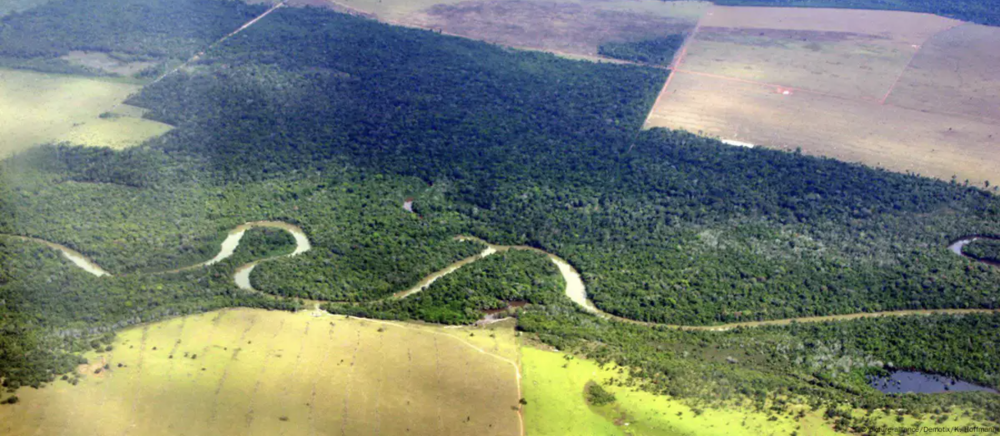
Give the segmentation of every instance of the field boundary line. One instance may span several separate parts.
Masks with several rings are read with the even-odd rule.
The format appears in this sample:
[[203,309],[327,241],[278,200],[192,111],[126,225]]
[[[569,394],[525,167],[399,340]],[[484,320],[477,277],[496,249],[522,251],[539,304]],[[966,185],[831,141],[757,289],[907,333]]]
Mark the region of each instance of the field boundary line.
[[597,63],[604,63],[639,66],[660,69],[669,69],[665,66],[613,58],[597,54],[590,54],[574,53],[552,49],[502,43],[481,38],[451,32],[441,29],[400,20],[394,20],[383,18],[372,12],[367,12],[340,2],[336,0],[325,0],[329,5],[344,9],[344,11],[339,11],[332,9],[336,12],[345,13],[375,20],[384,24],[412,29],[418,29],[449,36],[487,43],[496,46],[519,50],[548,53],[572,60],[579,60]]
[[198,60],[202,56],[209,50],[224,42],[234,36],[258,22],[262,19],[276,10],[286,5],[286,1],[283,1],[273,6],[266,11],[235,30],[224,36],[176,67],[166,72],[145,86],[149,86],[157,83],[172,74],[187,66],[191,63]]
[[880,101],[880,105],[885,105],[887,101],[894,89],[904,76],[910,69],[911,65],[926,43],[942,33],[949,31],[965,23],[961,21],[954,23],[946,28],[931,35],[921,41],[907,63],[891,85],[883,97]]
[[[686,55],[689,46],[695,39],[701,27],[702,21],[706,16],[710,15],[715,6],[713,5],[700,16],[694,28],[677,53],[671,63],[667,68],[669,73],[665,83],[649,111],[645,120],[642,128],[645,129],[655,110],[659,105],[669,97],[667,93],[669,87],[675,74],[681,66]],[[630,152],[634,146],[634,142],[626,152]]]

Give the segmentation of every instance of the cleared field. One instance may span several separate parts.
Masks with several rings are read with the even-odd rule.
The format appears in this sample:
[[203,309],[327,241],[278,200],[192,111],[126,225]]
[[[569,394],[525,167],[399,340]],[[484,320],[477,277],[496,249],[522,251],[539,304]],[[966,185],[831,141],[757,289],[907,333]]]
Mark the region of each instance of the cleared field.
[[969,119],[804,92],[793,92],[787,95],[776,91],[773,87],[690,73],[680,73],[675,76],[648,120],[648,126],[673,128],[780,149],[802,148],[803,152],[881,167],[901,172],[909,171],[946,180],[954,175],[980,184],[985,180],[1000,181],[1000,152],[996,138],[1000,138],[1000,123],[988,123]]
[[97,118],[89,120],[72,128],[66,133],[55,139],[59,142],[67,142],[77,145],[81,145],[122,149],[132,147],[140,144],[147,139],[161,135],[171,130],[173,126],[146,119],[125,116],[106,119]]
[[157,64],[157,62],[145,61],[125,62],[114,58],[106,53],[100,52],[72,51],[61,58],[72,64],[83,66],[93,69],[124,76],[130,76],[141,71]]
[[[822,418],[824,410],[813,411],[805,405],[791,407],[790,413],[772,415],[777,419],[772,421],[769,414],[738,406],[716,409],[697,410],[667,396],[661,396],[612,385],[608,380],[622,377],[617,368],[609,366],[602,368],[592,361],[568,357],[562,353],[546,351],[530,347],[522,347],[522,358],[524,373],[524,395],[528,403],[524,409],[526,427],[529,435],[537,436],[581,434],[594,435],[668,436],[685,435],[832,435],[839,434]],[[617,397],[613,404],[597,407],[587,403],[585,389],[590,382],[599,384]],[[879,425],[896,428],[914,425],[918,420],[908,416],[899,421],[878,411],[872,415]],[[946,427],[959,427],[977,423],[961,417],[961,413],[952,413],[949,419],[935,426]],[[805,411],[801,418],[797,417],[799,410]],[[858,409],[855,413],[863,415],[865,411]]]
[[41,143],[67,141],[85,145],[116,146],[120,147],[137,144],[150,137],[163,133],[171,127],[160,123],[126,116],[114,119],[101,119],[97,116],[113,107],[140,88],[135,85],[94,79],[12,70],[0,69],[0,128],[0,158]]
[[[799,422],[785,416],[776,421],[768,421],[768,415],[737,408],[722,410],[709,409],[697,416],[691,408],[671,398],[614,386],[606,381],[621,376],[614,367],[601,368],[593,361],[578,359],[567,359],[567,355],[523,346],[522,355],[524,374],[524,394],[528,404],[525,408],[525,421],[528,433],[534,436],[582,434],[595,435],[759,435],[767,434],[782,435],[791,434],[797,425],[802,425],[801,434],[823,435],[836,433],[824,425],[820,417],[811,413]],[[587,403],[585,389],[589,382],[597,383],[616,396],[617,401],[611,405],[595,407]]]
[[116,435],[245,434],[298,435],[338,434],[521,435],[519,415],[514,409],[520,399],[516,361],[507,357],[517,350],[511,326],[492,329],[455,329],[386,323],[303,312],[295,314],[245,309],[234,309],[174,319],[121,332],[112,351],[88,356],[95,364],[81,368],[82,379],[77,387],[61,381],[40,390],[21,389],[19,405],[0,407],[0,433],[7,435],[50,434],[73,435]]
[[806,89],[840,96],[881,100],[925,40],[935,34],[956,25],[958,21],[930,15],[899,12],[823,9],[713,7],[701,20],[699,31],[690,43],[683,65],[685,70],[723,75],[740,79],[779,84],[784,87]]
[[465,1],[453,0],[325,0],[334,5],[393,24],[423,28],[508,46],[546,51],[581,59],[597,59],[598,47],[605,42],[642,40],[691,31],[700,16],[710,7],[710,3],[694,1],[665,2],[658,0],[616,0],[612,1],[590,0],[518,0],[510,1],[488,0]]
[[[965,24],[940,33],[924,44],[887,100],[889,104],[926,111],[956,114],[980,119],[985,118],[1000,124],[1000,32],[1000,28],[969,24]],[[1000,144],[1000,137],[993,143]]]
[[645,127],[664,127],[704,133],[727,141],[784,149],[800,148],[807,153],[948,180],[953,176],[979,185],[1000,179],[1000,77],[1000,55],[994,47],[1000,35],[995,28],[971,25],[932,15],[901,12],[823,9],[712,7],[700,20],[698,28],[675,63],[675,69],[648,118]]

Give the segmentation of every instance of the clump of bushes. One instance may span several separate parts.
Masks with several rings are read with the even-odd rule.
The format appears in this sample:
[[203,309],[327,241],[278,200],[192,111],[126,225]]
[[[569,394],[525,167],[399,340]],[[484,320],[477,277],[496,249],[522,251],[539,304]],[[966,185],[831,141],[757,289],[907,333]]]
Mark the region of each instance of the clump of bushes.
[[599,384],[591,382],[587,386],[587,399],[589,403],[595,406],[601,406],[613,403],[616,401],[615,395],[607,391]]

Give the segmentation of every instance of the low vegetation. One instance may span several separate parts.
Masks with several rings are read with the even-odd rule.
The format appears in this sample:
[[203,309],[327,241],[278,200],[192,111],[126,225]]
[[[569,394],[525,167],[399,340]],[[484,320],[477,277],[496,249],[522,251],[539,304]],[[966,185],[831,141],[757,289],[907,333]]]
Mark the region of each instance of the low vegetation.
[[[90,127],[103,122],[97,116],[110,109],[139,88],[134,85],[87,78],[47,74],[0,68],[0,116],[6,121],[0,125],[0,159],[28,149],[34,145],[52,142],[69,141],[87,145],[104,144],[106,138],[110,135],[141,140],[147,137],[142,131],[124,131],[125,126],[117,125],[94,130]],[[137,120],[129,128],[160,124],[145,120]],[[84,139],[73,135],[86,135]],[[150,136],[160,132],[148,132]]]
[[[355,435],[398,434],[434,435],[447,434],[516,435],[519,429],[517,413],[512,408],[519,400],[515,368],[493,353],[514,347],[513,330],[451,329],[391,325],[306,312],[292,313],[237,309],[187,316],[123,330],[109,347],[85,354],[90,363],[79,368],[67,379],[41,390],[21,390],[0,406],[0,433],[12,436],[56,433],[69,435],[116,434],[230,434],[236,431],[260,434],[307,435],[333,429]],[[473,331],[490,341],[476,344],[486,350],[485,354],[469,346],[465,338]]]

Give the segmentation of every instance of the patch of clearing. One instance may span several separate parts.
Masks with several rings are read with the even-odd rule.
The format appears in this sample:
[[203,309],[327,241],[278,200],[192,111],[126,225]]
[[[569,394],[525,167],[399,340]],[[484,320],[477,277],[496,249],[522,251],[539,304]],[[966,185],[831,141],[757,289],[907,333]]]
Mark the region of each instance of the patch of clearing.
[[152,121],[124,116],[101,119],[99,115],[110,109],[140,88],[135,85],[103,80],[14,70],[0,69],[0,129],[0,158],[26,149],[38,144],[50,142],[69,141],[84,145],[111,146],[124,146],[137,144],[150,137],[165,132],[170,127]]
[[[823,418],[823,410],[812,410],[806,405],[793,405],[784,413],[769,413],[754,411],[747,403],[746,407],[736,405],[717,409],[697,409],[673,398],[615,385],[612,380],[624,380],[624,375],[614,366],[600,367],[596,362],[572,357],[565,354],[528,347],[522,347],[524,375],[525,417],[528,433],[533,436],[581,434],[594,435],[652,435],[656,436],[691,435],[786,435],[790,434],[823,435],[838,435]],[[615,402],[604,406],[589,405],[584,391],[589,382],[597,383],[616,397]],[[918,420],[908,416],[899,421],[880,412],[872,414],[877,424],[892,428],[911,426]],[[961,418],[959,413],[951,413],[952,418],[936,426],[951,428],[975,424],[967,418]]]
[[990,123],[959,117],[804,92],[778,93],[769,86],[692,73],[677,73],[647,121],[648,126],[681,129],[772,148],[791,150],[799,147],[808,154],[827,156],[850,162],[859,162],[900,172],[911,172],[946,180],[954,175],[979,183],[1000,180],[1000,156],[995,138],[1000,138],[1000,123]]
[[106,53],[102,52],[71,51],[66,55],[60,57],[71,64],[82,66],[109,73],[125,76],[130,76],[157,64],[157,62],[149,61],[135,61],[129,62],[118,59]]
[[963,25],[958,21],[930,15],[902,12],[824,9],[713,7],[700,21],[694,36],[676,61],[675,69],[647,119],[646,126],[689,130],[737,142],[781,149],[801,148],[807,153],[948,180],[953,176],[978,184],[1000,178],[999,121],[1000,109],[1000,81],[995,74],[1000,58],[993,46],[1000,33],[986,26]]
[[162,135],[174,128],[170,125],[142,118],[126,117],[113,117],[108,119],[98,118],[89,120],[71,129],[56,139],[57,142],[67,142],[77,145],[123,149],[139,145],[148,139]]
[[456,0],[325,0],[335,9],[345,10],[393,24],[426,29],[512,47],[545,51],[575,59],[608,61],[597,55],[598,48],[602,43],[645,40],[691,31],[700,16],[712,5],[701,1],[619,0],[606,1],[598,0],[519,0],[509,1],[487,0],[464,1]]
[[701,19],[699,32],[691,43],[683,66],[685,70],[715,74],[854,98],[881,99],[924,41],[936,33],[957,25],[958,21],[925,14],[884,11],[778,8],[714,7]]
[[[1000,124],[1000,32],[1000,28],[970,24],[965,24],[940,33],[924,44],[885,102],[891,104],[919,110],[967,116],[977,119],[986,118]],[[1000,136],[993,142],[1000,145]]]
[[519,414],[512,409],[520,399],[517,366],[508,356],[516,348],[513,330],[455,329],[354,319],[311,312],[287,313],[245,309],[234,309],[175,319],[121,332],[112,352],[87,355],[94,363],[105,359],[109,368],[96,375],[90,370],[77,387],[61,381],[39,390],[21,389],[16,394],[23,400],[17,405],[0,408],[0,432],[6,435],[49,434],[76,435],[110,434],[115,435],[244,434],[303,435],[340,434],[342,429],[351,435],[398,434],[436,435],[443,434],[520,435]]

